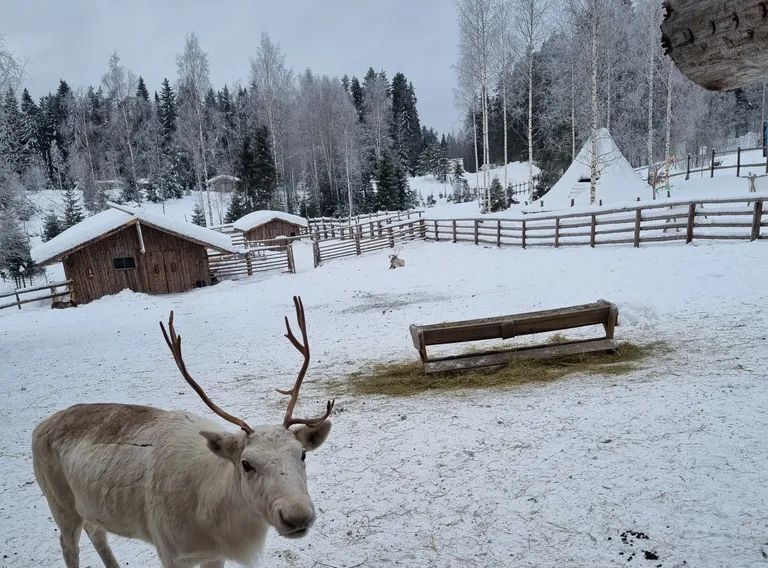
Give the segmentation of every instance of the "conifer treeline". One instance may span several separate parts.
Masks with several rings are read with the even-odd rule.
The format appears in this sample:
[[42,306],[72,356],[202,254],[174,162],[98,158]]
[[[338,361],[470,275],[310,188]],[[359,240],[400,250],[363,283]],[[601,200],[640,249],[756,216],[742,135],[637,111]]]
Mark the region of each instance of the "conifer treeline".
[[[209,82],[207,57],[194,34],[190,34],[179,57],[176,80],[166,78],[154,92],[113,54],[100,84],[75,90],[63,79],[56,90],[35,101],[24,88],[19,95],[10,86],[3,93],[0,115],[14,183],[24,190],[81,188],[84,208],[90,213],[103,209],[108,198],[117,197],[125,202],[158,201],[178,198],[194,190],[202,192],[195,216],[208,224],[218,224],[256,209],[270,208],[308,215],[332,215],[411,207],[416,199],[408,187],[407,174],[438,171],[445,164],[447,141],[420,124],[414,87],[401,72],[389,81],[384,71],[368,70],[361,81],[356,77],[330,78],[307,70],[298,75],[286,67],[280,48],[263,35],[246,83],[216,89]],[[207,180],[219,174],[235,175],[241,180],[228,208],[207,192]],[[71,223],[71,213],[66,220],[49,214],[50,236]]]

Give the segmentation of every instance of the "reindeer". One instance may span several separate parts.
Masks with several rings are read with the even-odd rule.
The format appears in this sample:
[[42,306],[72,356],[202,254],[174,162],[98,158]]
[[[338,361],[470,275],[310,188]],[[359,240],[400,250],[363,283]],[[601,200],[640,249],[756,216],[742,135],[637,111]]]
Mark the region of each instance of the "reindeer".
[[217,424],[188,412],[122,404],[79,404],[54,414],[35,427],[32,444],[34,471],[60,532],[60,542],[67,568],[79,568],[79,536],[84,528],[106,568],[119,568],[107,541],[107,533],[144,540],[155,546],[163,568],[222,568],[226,559],[250,565],[261,552],[270,525],[287,539],[305,536],[316,518],[307,487],[304,457],[323,443],[331,430],[330,416],[336,401],[328,401],[325,414],[315,419],[293,419],[293,411],[311,358],[302,299],[293,297],[302,341],[295,337],[286,316],[286,338],[305,358],[292,389],[277,391],[290,397],[282,424],[253,427],[215,405],[189,373],[182,355],[181,336],[176,334],[172,311],[168,321],[168,332],[161,321],[161,331],[183,377],[213,412],[242,429],[238,432],[222,431]]
[[394,250],[394,254],[389,255],[390,263],[390,269],[400,268],[405,266],[405,260],[399,258],[400,250],[399,248]]

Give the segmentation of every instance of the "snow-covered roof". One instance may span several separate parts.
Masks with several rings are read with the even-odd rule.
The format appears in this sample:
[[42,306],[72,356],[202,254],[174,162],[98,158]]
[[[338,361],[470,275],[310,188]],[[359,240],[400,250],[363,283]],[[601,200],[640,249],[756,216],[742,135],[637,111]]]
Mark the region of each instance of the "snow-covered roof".
[[173,219],[163,215],[149,212],[142,209],[120,206],[120,210],[112,208],[96,214],[67,229],[52,239],[32,249],[31,256],[33,262],[40,265],[58,261],[62,257],[102,237],[126,227],[138,223],[169,233],[204,246],[226,252],[235,252],[230,237],[221,233],[189,223]]
[[234,176],[229,175],[225,174],[219,174],[207,180],[207,184],[212,184],[221,181],[227,181],[238,182],[241,180]]
[[[639,197],[643,199],[651,195],[651,187],[638,176],[620,150],[608,130],[603,128],[597,132],[597,151],[599,178],[597,182],[597,198],[605,204],[632,201]],[[573,162],[560,179],[546,194],[523,209],[526,212],[539,212],[570,208],[572,198],[575,206],[588,206],[590,198],[589,190],[590,186],[592,148],[591,137],[586,143]]]
[[233,223],[233,227],[237,230],[245,232],[274,220],[280,220],[303,227],[308,227],[308,223],[306,219],[301,217],[280,211],[268,210],[255,211],[244,216]]

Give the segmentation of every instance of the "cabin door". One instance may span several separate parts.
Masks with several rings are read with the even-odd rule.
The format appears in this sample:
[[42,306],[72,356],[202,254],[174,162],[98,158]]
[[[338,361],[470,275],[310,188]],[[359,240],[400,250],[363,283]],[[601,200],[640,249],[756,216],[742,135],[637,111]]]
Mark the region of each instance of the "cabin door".
[[164,251],[156,251],[154,252],[147,252],[145,256],[146,270],[148,288],[147,293],[169,293],[164,256]]
[[167,250],[162,252],[164,263],[165,271],[167,282],[167,291],[171,293],[183,292],[190,288],[186,283],[189,277],[183,273],[181,263],[181,252],[177,250]]

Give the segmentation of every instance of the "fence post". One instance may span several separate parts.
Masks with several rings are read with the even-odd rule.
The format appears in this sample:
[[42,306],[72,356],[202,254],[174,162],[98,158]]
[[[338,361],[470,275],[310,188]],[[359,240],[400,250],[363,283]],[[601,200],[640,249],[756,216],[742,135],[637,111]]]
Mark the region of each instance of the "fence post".
[[689,207],[687,224],[686,235],[686,244],[691,243],[693,239],[694,235],[695,213],[696,207],[696,203],[690,203]]
[[635,217],[634,238],[634,247],[639,249],[640,243],[640,238],[642,215],[642,208],[637,208]]
[[479,243],[479,222],[476,218],[474,221],[474,242],[477,246]]
[[522,222],[522,248],[525,249],[526,247],[526,222],[524,219]]
[[246,251],[245,255],[246,261],[246,265],[247,273],[249,276],[253,274],[252,268],[251,255],[251,251]]
[[388,239],[388,243],[390,248],[394,248],[394,238],[392,229],[391,225],[387,227]]
[[590,247],[594,248],[596,243],[596,215],[592,213],[591,218],[590,243]]
[[501,246],[501,219],[497,220],[497,245],[500,249]]
[[420,238],[425,240],[427,239],[426,232],[426,220],[421,218],[420,215],[418,221],[419,224]]
[[741,149],[740,145],[737,149],[737,177],[740,177],[741,159]]
[[373,222],[370,222],[369,224],[370,234],[370,238],[373,239],[375,235],[374,230],[374,226]]
[[439,241],[438,221],[436,220],[434,220],[434,229],[435,241]]
[[714,177],[715,163],[715,149],[713,148],[711,154],[710,178]]
[[314,266],[315,268],[319,266],[321,261],[321,256],[319,244],[319,239],[315,239],[313,242],[313,254]]
[[555,221],[555,239],[554,244],[556,248],[558,248],[560,244],[560,218],[556,216]]
[[292,247],[292,243],[288,245],[286,253],[287,255],[288,268],[290,273],[296,273],[296,271],[293,253]]
[[453,239],[453,243],[456,243],[457,241],[457,234],[456,219],[452,220],[452,227]]
[[686,177],[686,181],[690,179],[691,158],[691,155],[692,154],[688,153],[687,158],[687,164]]
[[17,290],[14,291],[15,295],[18,309],[21,310],[20,298]]
[[760,238],[760,231],[762,222],[763,206],[763,201],[756,201],[754,204],[754,211],[752,228],[751,235],[751,239],[752,241],[756,240]]
[[359,255],[361,254],[360,240],[359,236],[356,232],[354,235],[355,245],[356,254]]

